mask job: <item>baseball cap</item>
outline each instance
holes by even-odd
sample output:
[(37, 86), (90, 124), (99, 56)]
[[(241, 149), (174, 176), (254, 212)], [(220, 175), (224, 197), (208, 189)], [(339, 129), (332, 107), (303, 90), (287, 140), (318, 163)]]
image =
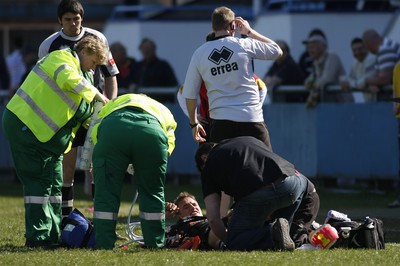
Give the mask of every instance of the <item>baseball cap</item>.
[(311, 36), (307, 39), (302, 42), (304, 44), (306, 44), (310, 42), (320, 42), (324, 44), (326, 44), (326, 40), (323, 36), (319, 35), (313, 35)]

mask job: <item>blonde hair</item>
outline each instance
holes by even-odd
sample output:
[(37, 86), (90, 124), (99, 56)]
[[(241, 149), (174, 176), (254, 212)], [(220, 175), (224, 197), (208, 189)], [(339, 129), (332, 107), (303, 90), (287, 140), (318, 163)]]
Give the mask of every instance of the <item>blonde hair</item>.
[(93, 35), (87, 35), (75, 44), (74, 49), (77, 53), (83, 50), (89, 54), (90, 55), (96, 55), (97, 59), (96, 65), (100, 65), (104, 64), (108, 56), (109, 50), (108, 46), (104, 41), (97, 37)]
[(217, 31), (224, 30), (228, 29), (229, 24), (233, 21), (235, 17), (235, 13), (229, 8), (224, 6), (222, 6), (215, 9), (212, 15), (212, 27), (213, 31)]

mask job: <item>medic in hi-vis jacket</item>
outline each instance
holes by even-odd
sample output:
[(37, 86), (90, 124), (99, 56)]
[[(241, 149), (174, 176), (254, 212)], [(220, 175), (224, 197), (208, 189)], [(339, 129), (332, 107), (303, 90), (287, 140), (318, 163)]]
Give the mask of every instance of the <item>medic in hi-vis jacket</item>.
[(175, 146), (175, 136), (174, 132), (177, 126), (173, 116), (169, 109), (160, 103), (145, 95), (139, 94), (124, 94), (112, 100), (102, 108), (98, 115), (97, 120), (92, 132), (92, 139), (95, 144), (92, 158), (95, 186), (93, 222), (96, 235), (96, 248), (103, 249), (113, 249), (116, 239), (115, 231), (120, 203), (120, 196), (128, 165), (132, 163), (134, 170), (135, 182), (138, 192), (139, 214), (145, 247), (160, 248), (164, 246), (165, 230), (165, 203), (164, 190), (167, 161)]
[(98, 38), (89, 35), (76, 44), (74, 50), (68, 49), (54, 51), (43, 58), (36, 64), (20, 87), (7, 105), (3, 115), (3, 130), (9, 142), (16, 172), (23, 185), (25, 210), (26, 246), (31, 247), (43, 247), (54, 246), (59, 240), (61, 217), (61, 189), (63, 180), (62, 173), (62, 163), (63, 153), (69, 150), (76, 129), (92, 114), (92, 102), (95, 98), (104, 103), (109, 101), (85, 77), (85, 72), (93, 70), (96, 65), (104, 61), (108, 53), (108, 47)]

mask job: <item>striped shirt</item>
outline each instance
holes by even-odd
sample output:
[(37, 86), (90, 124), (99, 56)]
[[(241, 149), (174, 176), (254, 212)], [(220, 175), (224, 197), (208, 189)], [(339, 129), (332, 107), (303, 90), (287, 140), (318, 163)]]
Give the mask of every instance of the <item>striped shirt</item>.
[(390, 68), (394, 68), (395, 65), (400, 58), (400, 50), (399, 43), (393, 41), (386, 38), (384, 38), (383, 42), (379, 48), (379, 50), (377, 56), (377, 61), (376, 67), (377, 71), (382, 71), (385, 69)]

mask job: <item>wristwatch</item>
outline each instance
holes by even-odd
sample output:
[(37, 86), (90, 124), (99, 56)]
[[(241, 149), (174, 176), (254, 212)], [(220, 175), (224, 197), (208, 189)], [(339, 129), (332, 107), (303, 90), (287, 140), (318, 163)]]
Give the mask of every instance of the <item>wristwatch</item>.
[(189, 124), (192, 129), (198, 125), (198, 123), (190, 124), (192, 123)]

